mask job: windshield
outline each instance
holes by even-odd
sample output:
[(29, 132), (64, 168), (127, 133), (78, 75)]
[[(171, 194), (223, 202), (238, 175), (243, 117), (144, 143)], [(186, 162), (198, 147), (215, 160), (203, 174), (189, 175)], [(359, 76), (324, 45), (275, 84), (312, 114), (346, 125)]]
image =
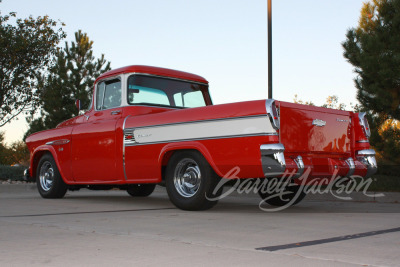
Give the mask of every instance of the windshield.
[(208, 89), (207, 85), (186, 81), (175, 80), (166, 78), (148, 76), (144, 75), (133, 75), (128, 78), (128, 103), (132, 105), (137, 104), (152, 105), (167, 106), (181, 108), (189, 108), (206, 106), (206, 100), (208, 96)]

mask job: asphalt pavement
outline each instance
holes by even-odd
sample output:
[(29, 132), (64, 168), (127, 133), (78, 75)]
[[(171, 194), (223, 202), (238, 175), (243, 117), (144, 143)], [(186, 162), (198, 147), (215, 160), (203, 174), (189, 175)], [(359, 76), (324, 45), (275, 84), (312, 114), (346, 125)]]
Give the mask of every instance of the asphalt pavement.
[(260, 198), (254, 194), (232, 194), (221, 200), (212, 210), (197, 212), (183, 211), (175, 208), (169, 201), (165, 188), (157, 187), (155, 192), (148, 198), (132, 198), (124, 190), (96, 191), (83, 190), (68, 193), (64, 199), (41, 199), (34, 184), (15, 185), (0, 185), (0, 266), (168, 266), (356, 266), (400, 266), (400, 193), (385, 193), (383, 197), (373, 198), (364, 196), (360, 193), (353, 195), (352, 200), (344, 200), (332, 195), (310, 195), (296, 206), (277, 212), (267, 212), (259, 208)]

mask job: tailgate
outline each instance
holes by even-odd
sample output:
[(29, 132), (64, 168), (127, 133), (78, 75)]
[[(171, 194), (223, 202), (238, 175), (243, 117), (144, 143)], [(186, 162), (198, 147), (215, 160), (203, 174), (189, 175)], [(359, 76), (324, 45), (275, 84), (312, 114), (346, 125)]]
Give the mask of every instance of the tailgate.
[(312, 154), (316, 153), (321, 154), (344, 154), (351, 153), (351, 112), (337, 110), (284, 102), (279, 102), (280, 114), (280, 138), (285, 147), (285, 153), (292, 153)]

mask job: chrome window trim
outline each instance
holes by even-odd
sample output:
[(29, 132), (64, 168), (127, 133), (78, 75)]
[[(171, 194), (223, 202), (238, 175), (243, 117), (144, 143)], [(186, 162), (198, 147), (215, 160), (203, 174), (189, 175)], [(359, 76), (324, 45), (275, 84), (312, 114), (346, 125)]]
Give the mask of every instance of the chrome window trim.
[[(95, 86), (95, 89), (93, 97), (94, 107), (94, 111), (103, 111), (112, 109), (122, 107), (123, 99), (123, 80), (121, 75), (119, 73), (119, 75), (108, 77), (98, 81)], [(119, 105), (119, 106), (106, 109), (102, 109), (98, 110), (97, 107), (96, 94), (98, 89), (98, 85), (103, 82), (109, 81), (115, 79), (119, 79), (121, 83), (121, 105)], [(103, 104), (104, 102), (105, 90), (104, 89), (103, 96)]]
[(205, 106), (201, 106), (199, 107), (204, 107), (208, 106), (213, 105), (213, 103), (209, 90), (209, 84), (207, 83), (203, 83), (190, 80), (175, 78), (167, 76), (156, 75), (152, 74), (136, 72), (130, 72), (132, 73), (127, 73), (125, 74), (125, 78), (126, 84), (124, 85), (126, 90), (125, 95), (126, 102), (127, 106), (150, 106), (161, 107), (179, 109), (187, 109), (192, 107), (173, 107), (169, 105), (160, 105), (149, 103), (146, 105), (142, 103), (129, 103), (128, 98), (128, 81), (131, 76), (140, 75), (151, 77), (167, 79), (178, 81), (187, 82), (202, 85), (207, 87), (207, 92), (209, 96), (210, 101), (210, 105), (207, 105), (206, 100), (205, 98), (204, 101)]

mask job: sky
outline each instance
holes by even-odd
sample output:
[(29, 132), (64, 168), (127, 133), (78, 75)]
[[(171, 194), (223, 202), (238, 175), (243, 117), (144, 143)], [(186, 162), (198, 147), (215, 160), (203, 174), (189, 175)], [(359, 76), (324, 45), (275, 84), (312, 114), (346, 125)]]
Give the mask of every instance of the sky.
[[(64, 22), (68, 43), (74, 39), (74, 33), (80, 29), (88, 34), (89, 38), (94, 41), (93, 51), (96, 56), (104, 55), (114, 68), (137, 64), (169, 68), (193, 73), (204, 77), (210, 82), (210, 91), (214, 104), (226, 103), (267, 98), (268, 84), (268, 48), (267, 29), (268, 25), (267, 0), (145, 0), (83, 1), (71, 0), (64, 2), (49, 0), (2, 0), (0, 7), (2, 15), (12, 11), (17, 12), (17, 17), (24, 18), (30, 15), (35, 17), (45, 15)], [(273, 56), (273, 99), (292, 102), (296, 93), (299, 99), (312, 101), (321, 106), (329, 95), (338, 95), (339, 101), (348, 105), (357, 103), (353, 69), (343, 56), (342, 42), (348, 29), (357, 26), (363, 0), (272, 0)], [(28, 128), (24, 118), (16, 120), (0, 128), (5, 134), (5, 140), (8, 144), (22, 139), (23, 134)]]

